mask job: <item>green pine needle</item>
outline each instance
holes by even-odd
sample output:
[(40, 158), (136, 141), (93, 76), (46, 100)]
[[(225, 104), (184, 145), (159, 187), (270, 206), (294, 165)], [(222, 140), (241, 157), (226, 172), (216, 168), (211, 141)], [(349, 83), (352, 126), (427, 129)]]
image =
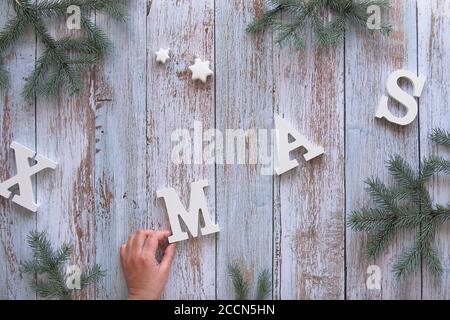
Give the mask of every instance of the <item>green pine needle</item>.
[[(390, 0), (365, 0), (361, 1), (349, 0), (266, 0), (268, 9), (262, 16), (258, 18), (247, 27), (248, 32), (256, 33), (265, 29), (271, 26), (277, 33), (276, 42), (280, 45), (290, 42), (300, 49), (305, 48), (305, 31), (308, 27), (312, 27), (315, 32), (316, 38), (316, 42), (319, 47), (335, 47), (342, 43), (348, 23), (353, 23), (365, 28), (372, 33), (376, 30), (369, 30), (367, 26), (367, 22), (371, 14), (366, 12), (371, 5), (377, 5), (380, 9), (385, 9), (390, 7)], [(389, 34), (393, 29), (389, 23), (381, 22), (379, 31), (384, 34)], [(327, 18), (323, 16), (324, 9), (332, 14), (332, 18), (329, 22)]]
[[(249, 300), (249, 282), (245, 279), (241, 270), (237, 263), (233, 263), (228, 266), (228, 272), (233, 284), (234, 289), (235, 293), (235, 298), (238, 300)], [(255, 300), (263, 300), (267, 298), (272, 291), (271, 284), (271, 278), (269, 270), (265, 269), (260, 273), (258, 277), (255, 295)]]
[[(50, 242), (44, 232), (31, 232), (28, 236), (27, 242), (33, 253), (33, 259), (21, 263), (21, 273), (32, 275), (32, 280), (30, 283), (31, 288), (42, 298), (51, 299), (72, 300), (71, 290), (67, 289), (64, 267), (68, 262), (73, 251), (72, 247), (68, 244), (63, 244), (58, 250), (53, 250)], [(105, 271), (101, 270), (100, 266), (96, 265), (89, 269), (81, 275), (80, 283), (82, 289), (88, 285), (96, 283), (105, 275)]]
[(402, 279), (412, 272), (415, 268), (419, 266), (421, 253), (419, 248), (415, 245), (406, 251), (401, 254), (397, 261), (394, 265), (392, 270), (395, 275), (398, 279)]
[(26, 20), (26, 16), (21, 14), (20, 13), (17, 17), (8, 21), (5, 27), (0, 32), (0, 53), (3, 52), (14, 44), (24, 32), (28, 24)]
[(235, 292), (236, 299), (239, 300), (247, 300), (249, 297), (249, 287), (248, 283), (244, 278), (242, 273), (241, 270), (238, 265), (234, 263), (235, 264), (231, 264), (228, 268), (229, 276), (231, 277)]
[(432, 141), (433, 141), (439, 145), (442, 145), (450, 147), (450, 133), (442, 129), (438, 128), (439, 129), (434, 129), (431, 135), (430, 136)]
[[(112, 46), (111, 42), (102, 30), (89, 20), (89, 13), (93, 11), (102, 12), (121, 22), (126, 20), (126, 8), (124, 0), (44, 0), (40, 1), (22, 0), (18, 3), (14, 0), (13, 5), (16, 12), (16, 17), (11, 19), (0, 32), (0, 61), (6, 50), (10, 48), (23, 34), (27, 26), (31, 26), (39, 39), (45, 47), (44, 53), (37, 61), (35, 69), (27, 79), (22, 94), (29, 102), (38, 95), (51, 96), (57, 95), (62, 87), (72, 95), (84, 90), (84, 82), (82, 78), (82, 73), (84, 69), (94, 66), (97, 62), (100, 55), (108, 52)], [(72, 5), (79, 6), (81, 13), (81, 23), (82, 35), (75, 37), (63, 37), (57, 40), (49, 33), (44, 23), (44, 19), (55, 18), (67, 18), (67, 8)], [(8, 79), (6, 71), (0, 63), (0, 88), (6, 88)]]
[[(433, 205), (430, 194), (427, 189), (427, 184), (432, 177), (439, 173), (450, 174), (450, 162), (440, 157), (432, 156), (424, 159), (421, 164), (419, 172), (415, 172), (409, 164), (399, 156), (393, 156), (386, 162), (390, 174), (395, 178), (396, 186), (388, 187), (376, 178), (371, 178), (366, 181), (368, 193), (377, 207), (354, 210), (350, 215), (347, 223), (349, 227), (356, 231), (369, 232), (370, 236), (366, 249), (367, 258), (375, 259), (387, 248), (399, 230), (410, 230), (418, 233), (412, 246), (400, 254), (392, 269), (394, 273), (399, 279), (407, 277), (422, 263), (434, 275), (438, 277), (442, 274), (443, 268), (438, 253), (433, 246), (438, 225), (450, 221), (450, 206)], [(436, 129), (431, 136), (432, 140), (440, 144), (450, 146), (450, 133), (441, 129)]]
[(4, 67), (4, 65), (0, 63), (0, 89), (2, 89), (6, 88), (8, 81), (8, 73)]
[(258, 278), (256, 296), (256, 300), (265, 300), (270, 294), (272, 290), (271, 287), (271, 279), (270, 274), (268, 269), (264, 269), (259, 275)]
[(94, 284), (100, 281), (106, 274), (104, 270), (103, 271), (99, 265), (95, 264), (94, 266), (86, 271), (85, 274), (82, 274), (81, 279), (81, 287), (86, 286), (90, 284)]
[(398, 155), (391, 157), (387, 162), (387, 167), (390, 173), (396, 180), (401, 187), (414, 187), (416, 183), (416, 176), (412, 168), (407, 164), (405, 160)]
[(67, 14), (67, 8), (72, 5), (80, 7), (81, 11), (87, 12), (96, 10), (105, 12), (116, 20), (123, 21), (126, 19), (126, 9), (123, 1), (111, 0), (47, 0), (28, 7), (37, 15), (43, 18), (50, 18), (60, 16), (65, 17)]

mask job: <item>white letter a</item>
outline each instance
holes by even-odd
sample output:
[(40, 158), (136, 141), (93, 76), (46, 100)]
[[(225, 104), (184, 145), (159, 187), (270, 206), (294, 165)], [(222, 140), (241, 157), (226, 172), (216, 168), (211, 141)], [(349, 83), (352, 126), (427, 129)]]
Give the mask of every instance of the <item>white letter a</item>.
[[(307, 151), (304, 155), (305, 160), (308, 161), (324, 153), (324, 149), (320, 146), (317, 146), (311, 143), (306, 137), (302, 135), (287, 122), (286, 120), (279, 116), (275, 116), (276, 140), (277, 157), (275, 170), (278, 175), (280, 175), (298, 166), (298, 163), (296, 159), (290, 160), (290, 152), (300, 147), (304, 147)], [(293, 142), (289, 142), (289, 136), (291, 136), (295, 139)]]

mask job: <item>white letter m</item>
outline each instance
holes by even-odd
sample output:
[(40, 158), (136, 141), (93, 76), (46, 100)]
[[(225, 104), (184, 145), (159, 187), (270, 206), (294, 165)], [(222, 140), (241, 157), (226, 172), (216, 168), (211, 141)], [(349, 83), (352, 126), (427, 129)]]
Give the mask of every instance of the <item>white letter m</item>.
[(204, 222), (204, 227), (201, 228), (201, 234), (205, 235), (219, 232), (219, 228), (217, 224), (214, 224), (211, 220), (207, 206), (207, 201), (203, 189), (209, 185), (207, 179), (191, 183), (191, 190), (189, 207), (189, 211), (186, 210), (177, 195), (173, 188), (168, 188), (156, 191), (158, 198), (163, 197), (165, 202), (173, 235), (168, 238), (170, 244), (171, 243), (186, 240), (188, 239), (188, 233), (182, 231), (179, 218), (181, 218), (186, 225), (193, 237), (197, 237), (199, 224), (199, 213), (201, 210)]

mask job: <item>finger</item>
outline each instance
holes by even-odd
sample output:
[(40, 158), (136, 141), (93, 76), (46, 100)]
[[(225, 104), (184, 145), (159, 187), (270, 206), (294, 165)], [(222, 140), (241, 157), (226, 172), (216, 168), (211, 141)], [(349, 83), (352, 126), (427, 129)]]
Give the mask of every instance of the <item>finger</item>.
[(136, 253), (140, 253), (142, 250), (146, 239), (149, 234), (150, 231), (148, 230), (140, 230), (136, 232), (133, 238), (131, 245), (131, 249), (136, 255)]
[(156, 251), (158, 247), (158, 239), (155, 233), (151, 233), (146, 239), (143, 246), (143, 252), (146, 258), (156, 262)]
[(158, 239), (159, 243), (163, 244), (166, 243), (167, 243), (167, 238), (171, 235), (171, 231), (167, 230), (163, 230), (165, 231), (159, 231), (155, 232), (155, 234)]
[(128, 258), (130, 256), (132, 252), (131, 247), (132, 249), (132, 244), (134, 240), (135, 235), (133, 234), (131, 234), (128, 238), (127, 242), (125, 246), (125, 253)]
[(125, 257), (126, 253), (126, 245), (124, 244), (122, 244), (120, 248), (120, 257), (122, 261)]
[(152, 231), (150, 230), (138, 230), (133, 236), (133, 238), (130, 245), (130, 249), (134, 254), (141, 253), (142, 249), (144, 246), (145, 239), (146, 239), (148, 235), (152, 233)]
[(176, 250), (176, 245), (177, 244), (173, 243), (167, 246), (164, 252), (164, 255), (162, 259), (160, 264), (160, 268), (164, 273), (168, 273), (169, 272), (173, 261), (175, 256)]
[(158, 231), (157, 233), (164, 237), (168, 237), (173, 233), (169, 230), (161, 230), (163, 231)]

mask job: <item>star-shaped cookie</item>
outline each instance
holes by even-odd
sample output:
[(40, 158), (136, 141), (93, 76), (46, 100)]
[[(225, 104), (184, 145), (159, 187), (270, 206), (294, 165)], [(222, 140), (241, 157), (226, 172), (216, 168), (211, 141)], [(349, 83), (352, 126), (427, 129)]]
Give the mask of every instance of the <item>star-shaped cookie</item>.
[(156, 57), (156, 61), (161, 63), (165, 64), (168, 59), (170, 59), (169, 53), (170, 49), (164, 49), (160, 48), (157, 52), (155, 52)]
[(192, 80), (201, 80), (204, 84), (207, 80), (207, 76), (213, 75), (213, 71), (209, 69), (210, 62), (208, 61), (202, 61), (201, 59), (197, 58), (196, 57), (194, 65), (189, 66), (189, 68), (192, 73)]

